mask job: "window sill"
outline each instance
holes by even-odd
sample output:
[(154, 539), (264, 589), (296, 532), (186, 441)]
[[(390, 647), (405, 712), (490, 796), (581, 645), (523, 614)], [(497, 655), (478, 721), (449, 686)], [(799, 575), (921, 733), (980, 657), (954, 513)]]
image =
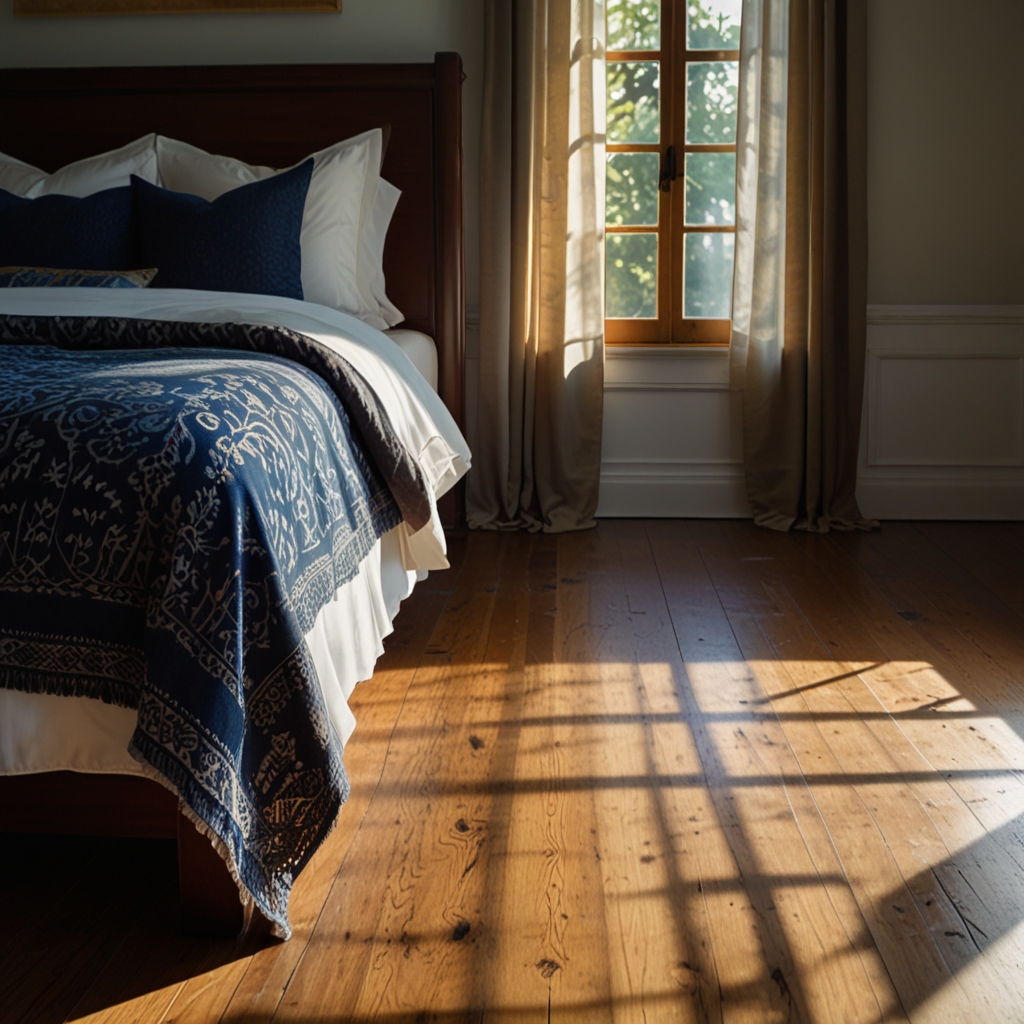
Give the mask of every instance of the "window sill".
[(648, 345), (606, 346), (605, 351), (606, 361), (604, 387), (605, 392), (723, 391), (729, 389), (729, 373), (728, 346), (690, 345)]
[(726, 358), (729, 353), (729, 346), (718, 344), (690, 344), (686, 345), (665, 343), (651, 344), (635, 344), (605, 343), (605, 359), (621, 359), (639, 357), (649, 357), (675, 359), (697, 357)]

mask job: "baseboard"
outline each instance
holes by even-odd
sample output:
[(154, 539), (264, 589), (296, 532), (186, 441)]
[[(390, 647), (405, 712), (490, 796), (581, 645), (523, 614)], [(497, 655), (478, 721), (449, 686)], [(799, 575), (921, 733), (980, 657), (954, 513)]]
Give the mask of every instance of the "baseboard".
[(635, 468), (605, 463), (602, 468), (600, 498), (596, 516), (620, 518), (750, 518), (750, 511), (746, 496), (742, 467), (729, 463), (680, 463), (660, 464), (635, 464)]
[(881, 480), (859, 480), (857, 490), (857, 500), (863, 515), (873, 519), (946, 520), (1024, 520), (1024, 482), (1017, 480), (981, 480), (939, 479), (935, 480), (904, 478)]

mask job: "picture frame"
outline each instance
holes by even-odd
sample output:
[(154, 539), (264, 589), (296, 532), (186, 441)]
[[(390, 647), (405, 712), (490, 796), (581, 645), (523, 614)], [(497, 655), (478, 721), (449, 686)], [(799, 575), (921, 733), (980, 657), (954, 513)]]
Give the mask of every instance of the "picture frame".
[(14, 15), (20, 17), (36, 17), (181, 13), (203, 13), (312, 12), (337, 13), (342, 11), (342, 0), (14, 0)]

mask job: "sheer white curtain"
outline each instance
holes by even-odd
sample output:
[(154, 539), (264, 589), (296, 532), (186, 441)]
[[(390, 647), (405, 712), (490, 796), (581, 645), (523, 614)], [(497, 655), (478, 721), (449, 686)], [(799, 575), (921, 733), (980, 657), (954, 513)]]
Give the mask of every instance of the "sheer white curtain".
[(598, 498), (603, 392), (604, 255), (604, 6), (594, 0), (486, 0), (486, 38), (481, 184), (481, 340), (478, 425), (473, 469), (467, 484), (467, 517), (471, 527), (498, 529), (524, 528), (554, 532), (592, 527)]

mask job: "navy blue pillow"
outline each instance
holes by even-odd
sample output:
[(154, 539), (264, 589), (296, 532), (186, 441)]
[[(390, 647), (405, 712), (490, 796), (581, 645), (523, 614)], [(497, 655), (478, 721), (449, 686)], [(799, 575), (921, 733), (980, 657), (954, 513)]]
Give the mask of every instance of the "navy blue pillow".
[(197, 289), (274, 295), (302, 299), (300, 237), (305, 201), (314, 164), (312, 157), (292, 170), (230, 190), (211, 202), (196, 196), (159, 188), (133, 175), (131, 179), (139, 230), (140, 258), (136, 265), (160, 267), (152, 287)]
[(101, 271), (124, 271), (142, 265), (137, 258), (134, 206), (131, 187), (123, 186), (102, 191), (83, 198), (60, 195), (48, 195), (33, 199), (25, 199), (0, 189), (0, 266), (43, 267)]

